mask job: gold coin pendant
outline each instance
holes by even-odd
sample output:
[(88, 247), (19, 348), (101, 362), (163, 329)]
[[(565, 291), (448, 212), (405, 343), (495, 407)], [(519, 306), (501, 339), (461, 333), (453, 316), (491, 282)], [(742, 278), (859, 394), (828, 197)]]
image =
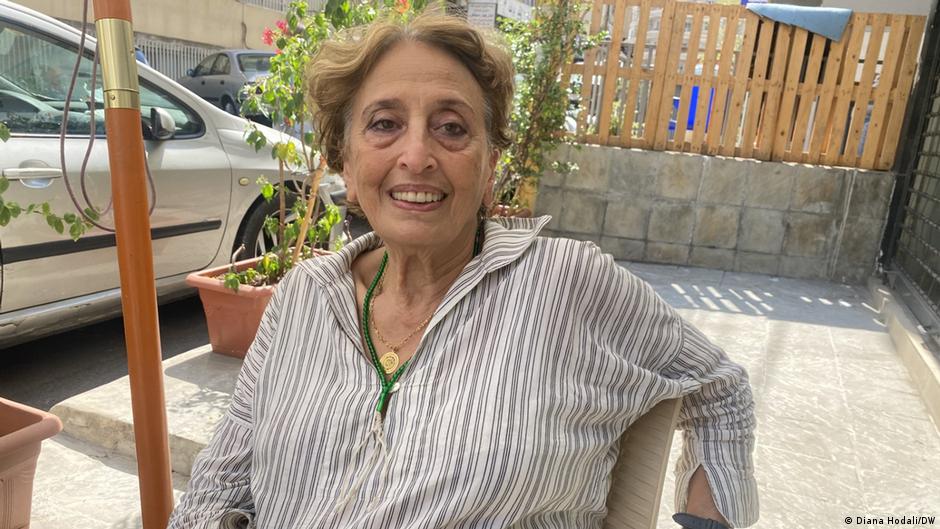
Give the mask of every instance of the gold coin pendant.
[(395, 372), (399, 365), (399, 358), (397, 354), (393, 351), (389, 351), (382, 356), (379, 361), (383, 368), (386, 374), (391, 374)]

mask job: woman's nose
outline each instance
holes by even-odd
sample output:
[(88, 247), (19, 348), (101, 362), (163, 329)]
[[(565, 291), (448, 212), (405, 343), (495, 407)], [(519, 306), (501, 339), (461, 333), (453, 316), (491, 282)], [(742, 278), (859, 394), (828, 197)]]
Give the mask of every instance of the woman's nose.
[(398, 164), (400, 169), (406, 170), (415, 173), (422, 173), (437, 168), (437, 162), (433, 154), (430, 144), (432, 140), (426, 132), (416, 128), (412, 128), (403, 138), (402, 151), (399, 158)]

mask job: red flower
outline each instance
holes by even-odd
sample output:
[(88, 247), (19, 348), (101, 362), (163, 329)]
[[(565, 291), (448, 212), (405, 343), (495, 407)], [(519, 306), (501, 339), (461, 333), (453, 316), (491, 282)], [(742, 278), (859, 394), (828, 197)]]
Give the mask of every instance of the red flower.
[(274, 37), (272, 28), (265, 28), (265, 29), (262, 35), (262, 39), (263, 43), (269, 46), (273, 45)]
[(277, 20), (276, 25), (280, 30), (285, 35), (289, 34), (289, 32), (286, 21), (282, 20)]
[(395, 4), (395, 9), (398, 13), (403, 14), (410, 9), (410, 4), (409, 0), (396, 0)]
[(282, 52), (282, 50), (278, 49), (276, 49), (276, 55), (280, 55)]

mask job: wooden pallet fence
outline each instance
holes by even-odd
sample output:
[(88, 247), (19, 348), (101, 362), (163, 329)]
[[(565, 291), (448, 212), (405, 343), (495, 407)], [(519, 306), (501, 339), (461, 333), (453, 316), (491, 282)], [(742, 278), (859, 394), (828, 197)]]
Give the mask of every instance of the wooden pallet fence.
[(800, 28), (760, 18), (741, 6), (700, 4), (667, 0), (595, 0), (588, 24), (592, 35), (604, 31), (610, 38), (565, 68), (564, 81), (581, 87), (576, 122), (578, 139), (587, 143), (745, 157), (768, 160), (827, 164), (885, 170), (893, 164), (904, 113), (916, 71), (926, 17), (919, 16), (855, 13), (840, 41), (833, 41)]

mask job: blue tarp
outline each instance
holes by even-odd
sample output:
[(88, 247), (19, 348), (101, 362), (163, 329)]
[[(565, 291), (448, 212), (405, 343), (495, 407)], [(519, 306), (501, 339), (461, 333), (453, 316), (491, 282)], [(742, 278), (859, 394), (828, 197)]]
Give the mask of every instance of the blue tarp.
[(851, 9), (796, 6), (783, 4), (749, 4), (745, 7), (758, 15), (783, 23), (797, 26), (835, 41), (840, 40), (852, 13)]

